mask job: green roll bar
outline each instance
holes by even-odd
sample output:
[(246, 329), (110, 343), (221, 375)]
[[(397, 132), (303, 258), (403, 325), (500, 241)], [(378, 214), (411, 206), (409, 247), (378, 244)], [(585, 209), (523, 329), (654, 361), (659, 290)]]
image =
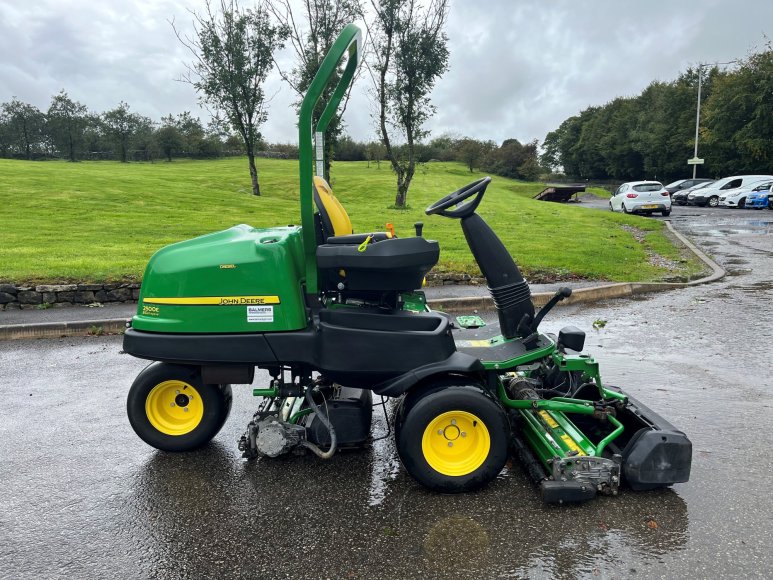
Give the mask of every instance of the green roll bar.
[(299, 119), (299, 160), (300, 196), (302, 232), (306, 267), (306, 294), (316, 295), (318, 291), (316, 252), (316, 238), (313, 215), (313, 203), (314, 147), (313, 112), (320, 98), (334, 76), (343, 57), (348, 53), (348, 61), (341, 77), (329, 101), (325, 106), (315, 129), (316, 132), (324, 133), (330, 121), (336, 112), (354, 76), (361, 53), (361, 31), (355, 24), (348, 24), (341, 32), (329, 51), (309, 87), (301, 105)]

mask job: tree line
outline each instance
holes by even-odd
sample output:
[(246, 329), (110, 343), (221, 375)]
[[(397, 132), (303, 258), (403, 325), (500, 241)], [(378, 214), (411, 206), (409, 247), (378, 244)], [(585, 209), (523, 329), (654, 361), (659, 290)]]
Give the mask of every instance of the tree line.
[(700, 66), (690, 68), (672, 82), (652, 82), (640, 95), (630, 98), (617, 98), (603, 106), (591, 107), (567, 119), (544, 139), (541, 162), (552, 170), (562, 167), (567, 176), (584, 179), (605, 179), (626, 180), (648, 178), (668, 181), (692, 174), (686, 160), (693, 157), (699, 74), (703, 74), (701, 86), (701, 108), (698, 157), (705, 159), (705, 165), (699, 168), (699, 175), (711, 177), (736, 174), (771, 172), (773, 159), (773, 50), (769, 44), (766, 48), (740, 60), (732, 70), (722, 70), (716, 65), (707, 70)]
[[(455, 137), (447, 134), (425, 141), (416, 143), (414, 147), (414, 158), (416, 163), (424, 163), (432, 161), (456, 161), (465, 164), (470, 172), (478, 170), (512, 178), (532, 181), (538, 179), (545, 170), (540, 164), (537, 140), (522, 145), (517, 139), (507, 139), (500, 146), (492, 141), (482, 141), (467, 137)], [(380, 162), (386, 158), (386, 149), (381, 141), (359, 142), (344, 134), (337, 142), (333, 150), (334, 159), (342, 161), (362, 161), (375, 162), (380, 166)], [(405, 154), (399, 151), (400, 145), (397, 145), (398, 154)]]
[(121, 161), (152, 161), (163, 158), (170, 160), (174, 157), (211, 158), (222, 156), (226, 152), (243, 154), (243, 145), (237, 137), (226, 130), (216, 118), (205, 127), (200, 119), (187, 112), (164, 117), (158, 122), (132, 111), (127, 103), (122, 102), (115, 108), (102, 113), (90, 112), (85, 104), (72, 100), (64, 90), (53, 96), (46, 112), (16, 98), (0, 105), (0, 157), (32, 160), (36, 159), (59, 158), (71, 161), (115, 159)]

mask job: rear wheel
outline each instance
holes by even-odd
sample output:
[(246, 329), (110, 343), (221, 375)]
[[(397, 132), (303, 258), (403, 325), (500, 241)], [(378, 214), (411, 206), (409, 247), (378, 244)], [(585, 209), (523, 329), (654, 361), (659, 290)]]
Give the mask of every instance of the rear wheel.
[(663, 217), (667, 217), (670, 216), (671, 212), (671, 210), (663, 210), (661, 213)]
[(711, 196), (708, 201), (708, 206), (713, 207), (717, 207), (719, 203), (719, 199), (718, 196)]
[(127, 414), (133, 429), (141, 439), (155, 448), (166, 451), (189, 451), (202, 446), (211, 440), (223, 426), (230, 412), (232, 397), (230, 385), (203, 384), (198, 368), (164, 363), (154, 363), (139, 374), (130, 389), (127, 401)]
[(626, 207), (625, 204), (622, 204), (622, 209), (623, 213), (627, 214), (630, 213)]
[(421, 484), (433, 490), (446, 493), (465, 492), (480, 488), (494, 479), (504, 466), (508, 456), (510, 426), (505, 412), (499, 404), (480, 387), (471, 385), (461, 385), (432, 390), (413, 400), (410, 405), (402, 409), (395, 435), (398, 453), (405, 468)]

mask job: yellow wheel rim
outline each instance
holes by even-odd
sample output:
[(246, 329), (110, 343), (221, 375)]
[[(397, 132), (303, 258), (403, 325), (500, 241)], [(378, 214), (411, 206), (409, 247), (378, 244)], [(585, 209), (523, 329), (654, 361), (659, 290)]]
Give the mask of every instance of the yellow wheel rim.
[(146, 399), (145, 408), (147, 417), (152, 426), (163, 434), (174, 436), (180, 436), (191, 432), (199, 425), (203, 417), (204, 407), (200, 394), (194, 387), (184, 381), (170, 380), (158, 384), (151, 390)]
[(462, 476), (472, 473), (481, 466), (489, 455), (491, 441), (488, 429), (482, 421), (474, 414), (464, 411), (449, 411), (438, 416), (429, 423), (424, 432), (422, 439), (422, 452), (428, 464), (439, 473), (449, 476)]

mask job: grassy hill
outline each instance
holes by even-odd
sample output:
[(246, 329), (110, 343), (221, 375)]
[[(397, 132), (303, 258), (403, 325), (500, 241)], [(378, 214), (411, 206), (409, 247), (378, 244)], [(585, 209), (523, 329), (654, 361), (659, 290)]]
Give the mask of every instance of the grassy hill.
[[(300, 223), (297, 160), (258, 160), (262, 197), (251, 196), (246, 161), (239, 158), (217, 160), (119, 164), (114, 162), (29, 162), (0, 159), (0, 281), (26, 282), (135, 280), (141, 278), (146, 261), (155, 250), (167, 244), (243, 223), (258, 227)], [(655, 220), (531, 200), (543, 185), (495, 177), (478, 211), (487, 219), (531, 279), (577, 277), (612, 280), (657, 280), (675, 273), (653, 264), (652, 253), (678, 261), (681, 253), (663, 234), (663, 224)], [(392, 222), (401, 236), (413, 235), (413, 222), (424, 221), (424, 236), (441, 241), (441, 260), (436, 270), (478, 273), (457, 221), (423, 214), (424, 208), (442, 196), (479, 177), (457, 163), (430, 163), (419, 169), (409, 193), (409, 210), (393, 210), (395, 177), (385, 162), (380, 169), (362, 162), (334, 163), (332, 188), (349, 212), (356, 231), (383, 231), (385, 222)], [(636, 241), (623, 224), (647, 231), (643, 242)], [(700, 268), (692, 262), (681, 262), (682, 274)]]

